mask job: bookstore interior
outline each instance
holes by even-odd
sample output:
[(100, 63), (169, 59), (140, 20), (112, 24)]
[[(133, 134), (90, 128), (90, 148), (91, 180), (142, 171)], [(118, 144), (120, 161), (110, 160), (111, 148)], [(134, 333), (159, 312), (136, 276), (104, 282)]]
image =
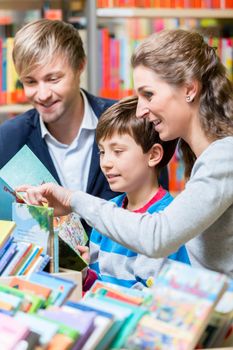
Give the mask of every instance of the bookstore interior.
[[(147, 287), (140, 289), (128, 288), (97, 279), (87, 292), (82, 292), (82, 272), (89, 265), (81, 256), (76, 246), (88, 244), (88, 237), (78, 215), (73, 213), (64, 217), (54, 217), (53, 208), (37, 206), (26, 203), (20, 193), (15, 193), (15, 188), (24, 183), (35, 185), (47, 182), (57, 182), (47, 169), (26, 144), (14, 157), (0, 169), (0, 350), (38, 349), (71, 350), (137, 349), (176, 350), (233, 348), (233, 281), (221, 273), (189, 266), (175, 261), (167, 260), (155, 281), (149, 278)], [(233, 80), (233, 0), (43, 0), (0, 0), (0, 124), (8, 119), (25, 112), (31, 108), (27, 101), (13, 64), (12, 55), (14, 36), (18, 29), (28, 22), (41, 18), (63, 20), (71, 23), (79, 30), (87, 55), (88, 63), (81, 77), (81, 87), (98, 96), (115, 99), (131, 95), (133, 91), (130, 58), (136, 46), (151, 33), (167, 28), (177, 28), (194, 29), (202, 33), (209, 44), (217, 49), (218, 55), (226, 68), (230, 79)], [(184, 188), (184, 169), (177, 150), (169, 165), (169, 190), (176, 195)], [(74, 256), (72, 267), (62, 259), (59, 245), (61, 241)]]

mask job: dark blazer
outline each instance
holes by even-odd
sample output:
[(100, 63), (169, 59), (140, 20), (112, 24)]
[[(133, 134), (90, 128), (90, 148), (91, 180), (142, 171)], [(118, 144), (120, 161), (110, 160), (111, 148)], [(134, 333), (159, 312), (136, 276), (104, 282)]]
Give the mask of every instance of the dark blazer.
[[(26, 144), (41, 161), (57, 181), (60, 185), (60, 180), (50, 155), (46, 144), (44, 140), (41, 136), (41, 132), (38, 113), (36, 109), (31, 109), (23, 114), (6, 121), (0, 125), (0, 169)], [(105, 178), (100, 169), (99, 162), (98, 148), (96, 142), (94, 142), (93, 147), (91, 163), (87, 187), (87, 193), (106, 199), (110, 199), (119, 194), (111, 191)], [(91, 106), (98, 119), (102, 113), (116, 101), (112, 100), (96, 97), (84, 91)], [(161, 183), (164, 188), (168, 188), (168, 181), (167, 168), (161, 173)], [(89, 228), (85, 225), (88, 232)]]

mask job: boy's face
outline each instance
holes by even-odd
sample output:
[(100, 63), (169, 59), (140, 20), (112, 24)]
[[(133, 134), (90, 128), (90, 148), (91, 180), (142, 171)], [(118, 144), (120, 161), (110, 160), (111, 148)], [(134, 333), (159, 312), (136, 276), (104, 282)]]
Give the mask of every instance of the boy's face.
[[(110, 186), (111, 190), (121, 192), (132, 193), (142, 189), (142, 188), (147, 182), (149, 176), (149, 168), (150, 151), (147, 153), (143, 153), (141, 146), (139, 146), (129, 134), (120, 135), (115, 132), (112, 136), (105, 139), (101, 139), (99, 143), (100, 159), (100, 166)], [(154, 166), (153, 168), (153, 173), (155, 174)]]
[(61, 121), (69, 122), (69, 116), (76, 108), (77, 101), (81, 100), (76, 98), (79, 93), (79, 84), (81, 71), (74, 71), (63, 57), (58, 56), (52, 60), (48, 61), (48, 63), (44, 65), (40, 65), (28, 74), (20, 78), (23, 84), (25, 93), (29, 101), (37, 110), (45, 123), (53, 123)]

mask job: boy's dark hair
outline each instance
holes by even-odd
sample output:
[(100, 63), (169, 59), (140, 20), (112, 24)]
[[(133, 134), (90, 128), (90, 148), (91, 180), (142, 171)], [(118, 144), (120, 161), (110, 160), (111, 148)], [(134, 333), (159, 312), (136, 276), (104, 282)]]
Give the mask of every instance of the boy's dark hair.
[(163, 147), (164, 153), (163, 157), (161, 161), (158, 165), (158, 168), (161, 168), (167, 165), (174, 153), (177, 144), (177, 140), (168, 141), (164, 141), (160, 140), (158, 132), (155, 132), (154, 125), (145, 118), (136, 118), (136, 111), (138, 99), (136, 96), (132, 96), (122, 99), (110, 107), (102, 114), (99, 120), (96, 130), (96, 140), (98, 144), (102, 138), (104, 140), (107, 138), (112, 136), (116, 131), (119, 135), (128, 134), (133, 137), (136, 143), (142, 147), (143, 153), (147, 153), (155, 143), (160, 143)]

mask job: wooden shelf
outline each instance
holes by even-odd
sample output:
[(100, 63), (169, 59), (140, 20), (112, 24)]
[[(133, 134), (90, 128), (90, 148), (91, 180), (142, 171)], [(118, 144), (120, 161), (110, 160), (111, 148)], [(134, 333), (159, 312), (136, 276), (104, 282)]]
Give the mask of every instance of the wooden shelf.
[(98, 8), (97, 11), (97, 17), (108, 18), (120, 17), (127, 18), (144, 18), (142, 17), (149, 18), (156, 18), (160, 17), (167, 18), (176, 18), (174, 17), (183, 18), (214, 18), (225, 19), (223, 18), (233, 19), (233, 9), (201, 9), (191, 8), (187, 9), (167, 8), (148, 8), (144, 9), (138, 8)]
[(18, 114), (23, 113), (28, 110), (32, 108), (34, 108), (29, 104), (13, 104), (11, 105), (0, 105), (0, 114)]

